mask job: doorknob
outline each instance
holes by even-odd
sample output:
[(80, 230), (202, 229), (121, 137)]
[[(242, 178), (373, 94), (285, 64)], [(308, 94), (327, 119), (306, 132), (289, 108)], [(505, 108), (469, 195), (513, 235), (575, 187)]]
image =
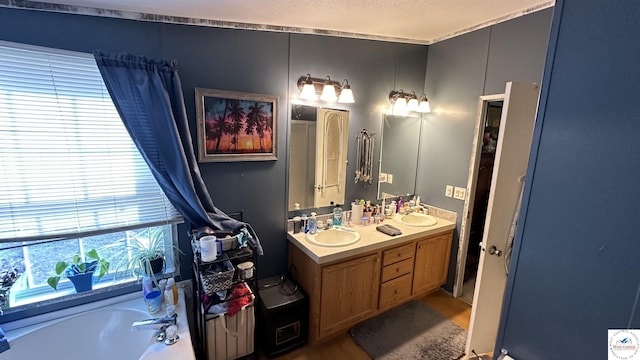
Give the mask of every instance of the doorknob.
[[(489, 254), (492, 255), (494, 255), (500, 257), (502, 254), (502, 250), (498, 250), (496, 246), (491, 246), (488, 250)], [(484, 248), (482, 242), (480, 242), (479, 245), (482, 251), (486, 251), (487, 249)]]
[(489, 253), (490, 255), (494, 255), (500, 257), (502, 255), (502, 251), (497, 249), (496, 246), (491, 246), (489, 249)]

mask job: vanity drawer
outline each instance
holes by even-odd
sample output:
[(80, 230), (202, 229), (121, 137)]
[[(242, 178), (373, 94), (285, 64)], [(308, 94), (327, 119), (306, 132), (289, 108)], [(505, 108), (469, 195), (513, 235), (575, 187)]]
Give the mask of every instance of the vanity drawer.
[(393, 264), (386, 266), (382, 268), (382, 273), (381, 282), (385, 282), (392, 279), (399, 277), (403, 275), (412, 273), (414, 264), (413, 263), (413, 258), (409, 258)]
[(380, 285), (379, 309), (384, 309), (403, 302), (410, 297), (411, 291), (412, 277), (410, 273)]
[(415, 244), (411, 243), (409, 244), (390, 249), (383, 252), (383, 261), (382, 266), (386, 266), (403, 260), (413, 258), (415, 251)]

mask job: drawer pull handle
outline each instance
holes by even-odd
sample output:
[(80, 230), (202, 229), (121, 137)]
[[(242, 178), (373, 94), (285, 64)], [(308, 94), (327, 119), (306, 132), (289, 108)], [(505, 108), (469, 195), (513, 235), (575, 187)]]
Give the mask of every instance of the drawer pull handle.
[(399, 294), (399, 290), (395, 290), (394, 292), (395, 294)]

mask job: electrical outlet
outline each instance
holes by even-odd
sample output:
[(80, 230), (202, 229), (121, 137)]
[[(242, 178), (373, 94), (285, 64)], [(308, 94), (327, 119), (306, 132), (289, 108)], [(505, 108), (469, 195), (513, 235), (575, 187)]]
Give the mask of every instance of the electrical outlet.
[(465, 200), (466, 190), (465, 188), (457, 187), (454, 188), (454, 193), (453, 197), (456, 199), (463, 200)]
[(387, 182), (390, 184), (394, 183), (393, 182), (393, 174), (387, 174)]
[(446, 185), (446, 187), (445, 196), (450, 197), (454, 196), (453, 195), (453, 186), (449, 185)]
[(379, 182), (382, 183), (388, 182), (387, 181), (387, 175), (389, 174), (381, 172), (380, 171), (379, 178)]

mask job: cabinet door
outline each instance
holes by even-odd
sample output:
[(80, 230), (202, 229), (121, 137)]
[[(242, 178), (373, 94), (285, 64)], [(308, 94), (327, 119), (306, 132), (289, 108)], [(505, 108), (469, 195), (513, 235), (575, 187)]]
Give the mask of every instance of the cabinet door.
[(367, 256), (324, 267), (322, 271), (321, 301), (320, 310), (320, 336), (324, 335), (341, 328), (345, 328), (371, 315), (376, 311), (379, 287), (380, 262), (378, 253)]
[(415, 261), (413, 286), (412, 295), (423, 293), (438, 287), (447, 282), (447, 277), (452, 233), (447, 234), (423, 240), (417, 242)]

